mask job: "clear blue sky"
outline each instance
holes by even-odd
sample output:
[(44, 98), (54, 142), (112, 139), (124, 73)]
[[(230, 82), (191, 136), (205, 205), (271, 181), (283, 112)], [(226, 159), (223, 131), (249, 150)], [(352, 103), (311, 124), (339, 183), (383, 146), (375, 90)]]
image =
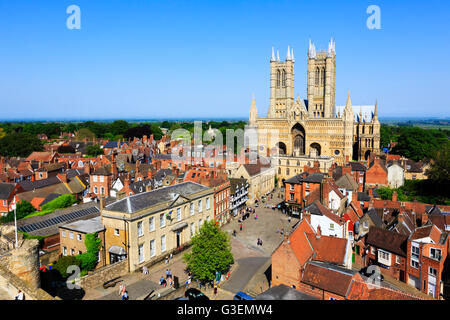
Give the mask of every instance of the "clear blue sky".
[[(247, 117), (253, 92), (260, 116), (266, 116), (269, 100), (269, 62), (272, 46), (280, 50), (280, 57), (284, 58), (288, 44), (295, 49), (295, 91), (304, 99), (306, 95), (306, 56), (310, 37), (318, 48), (326, 48), (330, 37), (335, 37), (337, 55), (336, 104), (345, 104), (347, 90), (351, 91), (353, 104), (372, 104), (378, 99), (380, 116), (449, 116), (450, 104), (450, 5), (448, 0), (436, 1), (314, 1), (310, 0), (184, 1), (162, 0), (95, 1), (91, 0), (26, 1), (0, 0), (0, 120), (15, 118), (65, 119), (80, 118), (164, 118)], [(66, 29), (67, 8), (71, 3), (81, 7), (81, 30)], [(381, 30), (370, 30), (366, 27), (367, 7), (376, 3), (381, 9)]]

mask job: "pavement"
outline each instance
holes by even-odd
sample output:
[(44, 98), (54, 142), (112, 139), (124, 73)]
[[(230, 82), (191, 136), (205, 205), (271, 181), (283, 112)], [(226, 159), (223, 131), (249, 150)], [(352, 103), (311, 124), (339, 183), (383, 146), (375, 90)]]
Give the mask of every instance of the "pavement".
[[(239, 231), (238, 216), (228, 224), (221, 228), (230, 234), (230, 241), (235, 262), (233, 266), (230, 278), (224, 281), (215, 296), (212, 289), (201, 289), (212, 300), (231, 300), (237, 291), (243, 291), (246, 287), (251, 286), (257, 272), (267, 263), (272, 253), (285, 238), (279, 231), (284, 230), (288, 233), (299, 219), (293, 219), (289, 222), (288, 217), (279, 211), (264, 207), (265, 203), (256, 208), (257, 220), (254, 215), (243, 221), (243, 230)], [(136, 272), (121, 277), (127, 289), (130, 300), (141, 300), (154, 290), (153, 295), (160, 293), (162, 295), (174, 289), (168, 288), (162, 288), (159, 284), (160, 277), (165, 275), (165, 271), (168, 267), (174, 276), (178, 276), (180, 285), (185, 283), (188, 277), (185, 271), (186, 266), (182, 259), (183, 253), (173, 256), (168, 265), (162, 262), (151, 267), (147, 275)], [(82, 300), (120, 300), (119, 289), (120, 283), (114, 287), (105, 289), (101, 286), (87, 290)], [(277, 204), (282, 200), (275, 195), (273, 199), (268, 201), (268, 205)], [(256, 244), (259, 237), (264, 242), (261, 247)], [(237, 233), (235, 238), (232, 234), (234, 229)]]

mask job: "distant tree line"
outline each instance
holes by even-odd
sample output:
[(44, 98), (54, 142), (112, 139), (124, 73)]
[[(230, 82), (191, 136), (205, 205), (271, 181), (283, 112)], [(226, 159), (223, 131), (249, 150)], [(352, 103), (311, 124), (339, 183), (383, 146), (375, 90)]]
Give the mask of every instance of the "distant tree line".
[(435, 159), (439, 151), (449, 148), (450, 144), (449, 140), (450, 130), (434, 129), (423, 129), (418, 127), (404, 126), (392, 126), (382, 125), (380, 129), (380, 143), (382, 147), (388, 147), (391, 141), (398, 143), (392, 150), (391, 153), (404, 156), (415, 161), (424, 160)]

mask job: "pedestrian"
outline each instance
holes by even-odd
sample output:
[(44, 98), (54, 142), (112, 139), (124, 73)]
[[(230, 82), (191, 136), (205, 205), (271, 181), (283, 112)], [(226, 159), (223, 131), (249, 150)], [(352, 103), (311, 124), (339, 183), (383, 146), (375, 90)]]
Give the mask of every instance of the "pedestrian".
[(243, 227), (242, 222), (240, 225), (240, 231), (242, 231)]
[(166, 275), (166, 280), (169, 276), (169, 269), (166, 269), (165, 273)]
[(260, 243), (260, 238), (258, 238), (257, 241), (257, 245), (261, 244)]
[(233, 236), (236, 237), (236, 230), (233, 230)]
[(165, 280), (163, 276), (161, 276), (160, 281), (160, 285), (164, 285), (163, 284)]
[(168, 256), (166, 256), (165, 260), (165, 264), (168, 264), (169, 260), (168, 262)]
[(289, 224), (291, 221), (291, 217), (289, 215), (288, 220)]
[(263, 246), (263, 242), (261, 238), (260, 241), (260, 246)]
[(124, 291), (123, 296), (122, 294), (121, 300), (128, 300), (128, 292), (126, 291)]
[(214, 295), (217, 295), (217, 284), (214, 284)]
[(171, 254), (170, 252), (170, 260), (172, 260), (173, 256), (172, 252)]
[(172, 274), (170, 269), (168, 269), (168, 274), (171, 278), (172, 276)]
[(18, 290), (18, 294), (16, 295), (15, 300), (24, 300), (24, 295), (22, 291), (20, 290)]
[(122, 282), (119, 287), (119, 296), (121, 296), (123, 291), (123, 282)]

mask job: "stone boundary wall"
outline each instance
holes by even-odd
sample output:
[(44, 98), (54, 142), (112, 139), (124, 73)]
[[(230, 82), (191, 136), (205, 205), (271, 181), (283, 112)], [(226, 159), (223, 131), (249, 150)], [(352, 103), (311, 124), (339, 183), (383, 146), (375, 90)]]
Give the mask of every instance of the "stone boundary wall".
[(17, 294), (19, 289), (23, 292), (26, 300), (59, 300), (59, 298), (55, 298), (40, 288), (33, 289), (21, 279), (12, 273), (2, 265), (0, 265), (0, 285), (10, 296), (12, 300), (14, 299)]
[(80, 282), (80, 286), (84, 289), (89, 289), (97, 287), (103, 285), (104, 282), (111, 280), (115, 278), (123, 276), (128, 274), (128, 260), (126, 259), (121, 261), (98, 269), (81, 278)]

